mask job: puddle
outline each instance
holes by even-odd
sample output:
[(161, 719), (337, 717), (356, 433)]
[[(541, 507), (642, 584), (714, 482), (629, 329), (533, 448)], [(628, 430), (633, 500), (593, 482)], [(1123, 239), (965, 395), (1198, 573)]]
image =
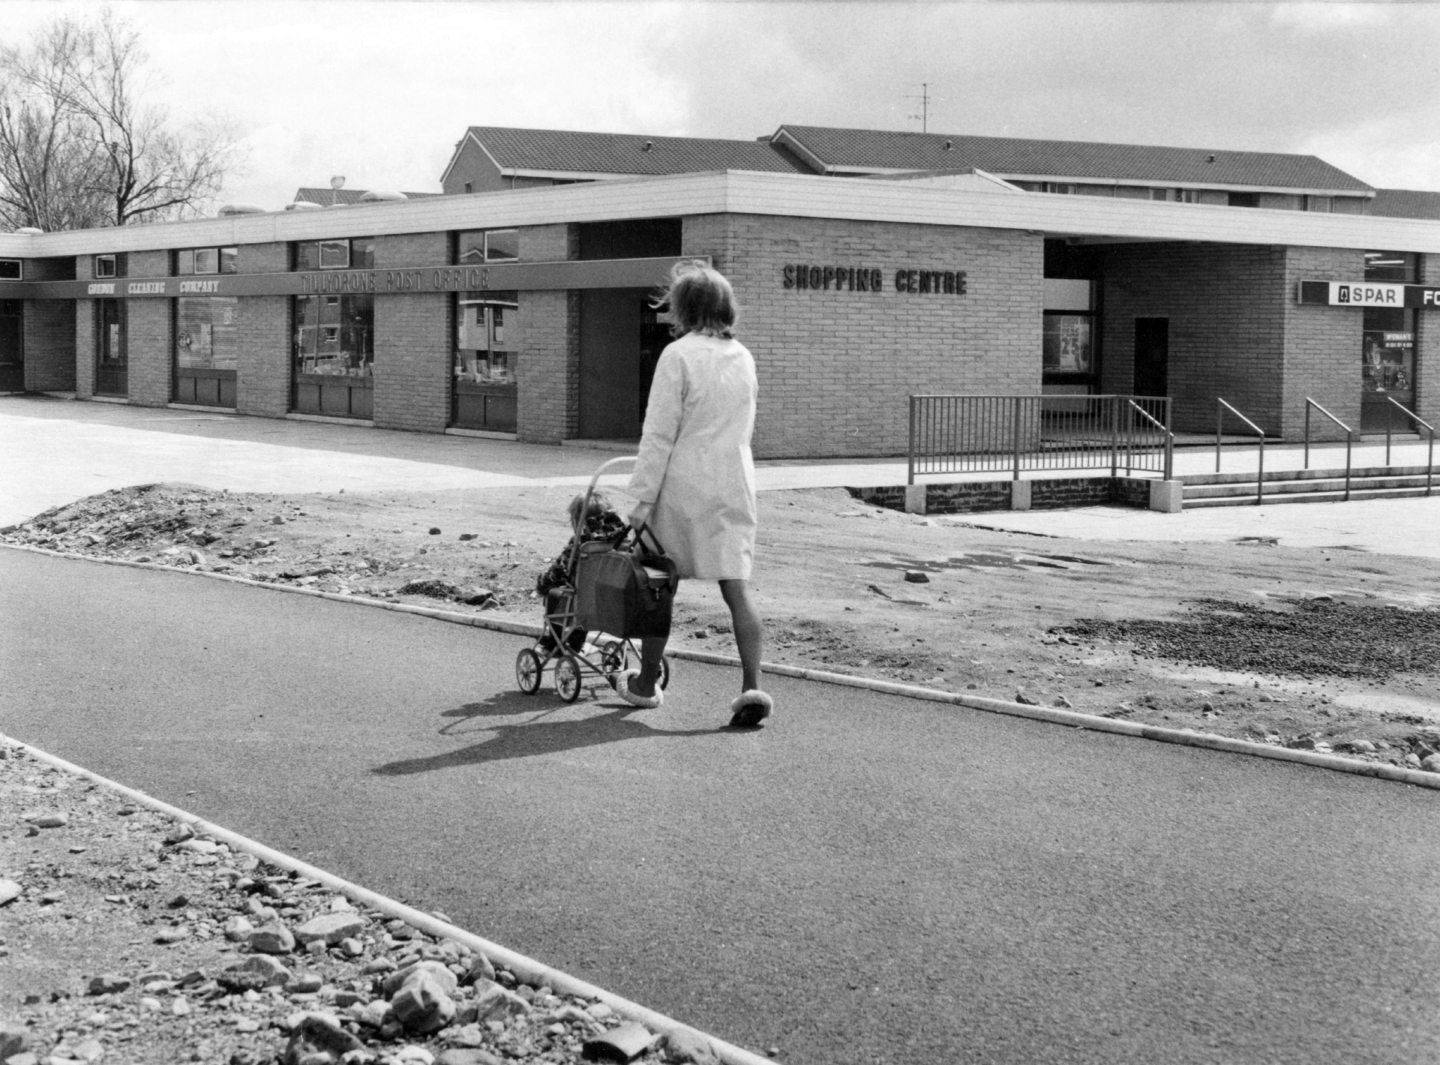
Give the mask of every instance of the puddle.
[(1047, 568), (1067, 570), (1082, 566), (1110, 566), (1109, 562), (1072, 555), (1015, 555), (995, 553), (973, 553), (940, 560), (905, 559), (877, 560), (864, 563), (868, 567), (904, 571), (911, 570), (932, 573), (955, 570)]

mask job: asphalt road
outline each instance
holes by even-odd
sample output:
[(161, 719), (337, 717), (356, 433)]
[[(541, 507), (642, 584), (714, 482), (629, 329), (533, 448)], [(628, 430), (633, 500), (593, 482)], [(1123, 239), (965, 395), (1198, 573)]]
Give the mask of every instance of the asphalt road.
[(778, 717), (758, 734), (720, 730), (735, 678), (730, 670), (679, 660), (665, 707), (632, 712), (605, 690), (568, 707), (550, 693), (519, 695), (511, 671), (522, 638), (376, 609), (196, 577), (0, 551), (0, 731), (457, 924), (719, 1037), (798, 1065), (884, 1063), (1376, 1065), (1440, 1060), (1440, 888), (1435, 791), (1299, 766), (1103, 734), (811, 682), (772, 677)]

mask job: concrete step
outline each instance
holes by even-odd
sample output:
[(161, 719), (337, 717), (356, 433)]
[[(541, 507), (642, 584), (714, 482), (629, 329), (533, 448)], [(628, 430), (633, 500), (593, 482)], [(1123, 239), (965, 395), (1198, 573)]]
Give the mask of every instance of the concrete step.
[[(1274, 481), (1300, 481), (1344, 478), (1344, 468), (1325, 468), (1300, 470), (1274, 469), (1266, 471), (1264, 480), (1268, 483)], [(1183, 474), (1178, 477), (1186, 486), (1248, 483), (1253, 486), (1256, 480), (1254, 470), (1224, 473)], [(1425, 476), (1426, 466), (1408, 466), (1356, 467), (1351, 472), (1352, 479), (1363, 478), (1403, 476)], [(1440, 481), (1440, 470), (1436, 478)]]
[[(1268, 484), (1263, 497), (1263, 505), (1298, 503), (1346, 502), (1343, 483), (1339, 488), (1329, 487), (1276, 493)], [(1253, 480), (1246, 492), (1234, 491), (1220, 495), (1191, 496), (1187, 490), (1182, 503), (1183, 509), (1200, 509), (1208, 507), (1257, 505), (1257, 497)], [(1348, 501), (1360, 501), (1376, 499), (1424, 497), (1428, 494), (1440, 493), (1440, 487), (1433, 493), (1428, 493), (1423, 483), (1417, 486), (1370, 487), (1364, 484), (1356, 484), (1353, 479)]]
[[(1345, 487), (1344, 477), (1332, 477), (1301, 480), (1274, 480), (1267, 478), (1264, 483), (1264, 496), (1339, 492), (1343, 494)], [(1257, 483), (1252, 476), (1248, 481), (1234, 481), (1221, 484), (1185, 484), (1182, 495), (1185, 500), (1228, 497), (1251, 497), (1257, 494)], [(1352, 477), (1350, 483), (1352, 493), (1362, 490), (1419, 489), (1422, 493), (1426, 486), (1425, 475), (1413, 476)], [(1440, 477), (1434, 480), (1435, 489), (1440, 489)]]

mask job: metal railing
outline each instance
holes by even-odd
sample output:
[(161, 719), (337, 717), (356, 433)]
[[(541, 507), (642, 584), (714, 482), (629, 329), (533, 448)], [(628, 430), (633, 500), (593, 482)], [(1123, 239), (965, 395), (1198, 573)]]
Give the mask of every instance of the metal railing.
[(1173, 470), (1174, 433), (1170, 431), (1170, 398), (1110, 395), (961, 396), (957, 395), (914, 395), (909, 398), (908, 483), (914, 484), (917, 475), (960, 472), (1007, 472), (1017, 481), (1023, 472), (1107, 469), (1115, 477), (1120, 471), (1154, 473), (1170, 480)]
[(1426, 474), (1426, 496), (1431, 495), (1434, 469), (1434, 452), (1436, 429), (1392, 397), (1386, 396), (1387, 402), (1385, 465), (1391, 465), (1391, 444), (1394, 413), (1397, 408), (1416, 427), (1423, 427), (1428, 433), (1429, 441)]
[(1216, 462), (1215, 469), (1217, 474), (1221, 472), (1222, 435), (1224, 416), (1227, 411), (1244, 423), (1247, 427), (1258, 435), (1258, 460), (1256, 504), (1260, 506), (1263, 502), (1266, 437), (1263, 430), (1246, 416), (1222, 398), (1217, 398), (1216, 447)]
[(1311, 409), (1317, 410), (1346, 433), (1346, 460), (1344, 478), (1344, 499), (1348, 501), (1350, 497), (1354, 430), (1314, 400), (1307, 396), (1306, 403), (1304, 425), (1304, 468), (1309, 469), (1309, 459), (1311, 432)]

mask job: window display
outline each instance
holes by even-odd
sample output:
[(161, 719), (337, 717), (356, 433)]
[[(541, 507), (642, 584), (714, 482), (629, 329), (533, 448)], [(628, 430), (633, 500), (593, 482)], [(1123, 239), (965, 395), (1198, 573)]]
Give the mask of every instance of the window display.
[(1092, 368), (1092, 316), (1086, 315), (1045, 313), (1042, 339), (1042, 366), (1045, 373), (1090, 373)]
[(298, 373), (369, 378), (372, 374), (374, 354), (374, 297), (369, 294), (303, 296), (295, 298), (295, 366)]
[(233, 297), (184, 297), (176, 300), (176, 365), (182, 369), (236, 370), (238, 346), (236, 323), (238, 300)]
[(456, 427), (507, 431), (514, 431), (516, 403), (516, 363), (519, 345), (516, 324), (518, 297), (516, 292), (470, 291), (456, 296), (456, 344), (454, 352), (452, 422)]

